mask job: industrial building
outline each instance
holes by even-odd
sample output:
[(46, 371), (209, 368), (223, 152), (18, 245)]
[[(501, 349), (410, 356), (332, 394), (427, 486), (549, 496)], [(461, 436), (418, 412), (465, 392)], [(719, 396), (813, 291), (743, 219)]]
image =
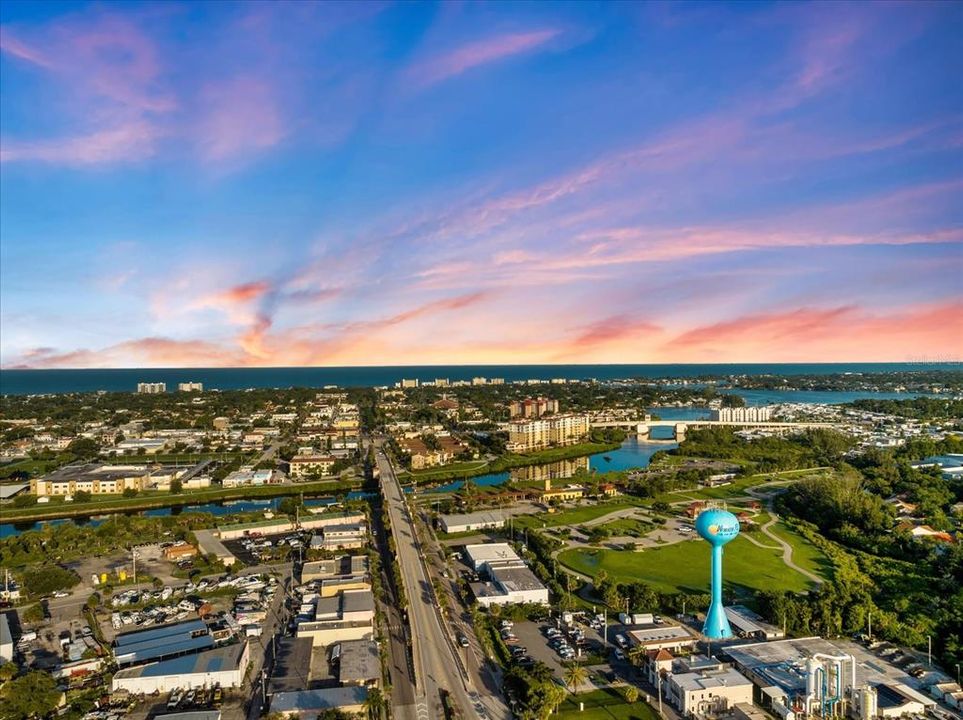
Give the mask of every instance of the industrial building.
[(879, 717), (893, 717), (920, 712), (936, 703), (908, 685), (909, 676), (884, 662), (867, 661), (853, 655), (860, 652), (860, 647), (846, 643), (835, 644), (817, 636), (729, 647), (725, 650), (736, 667), (759, 688), (763, 706), (785, 720), (792, 720), (803, 715), (818, 714), (824, 716), (850, 712), (866, 720)]
[(114, 640), (114, 655), (118, 666), (123, 667), (175, 657), (214, 647), (214, 639), (204, 622), (197, 619), (119, 635)]
[(166, 693), (176, 688), (188, 689), (219, 684), (225, 688), (241, 687), (249, 658), (249, 647), (246, 642), (120, 670), (113, 675), (112, 691), (126, 691), (132, 694)]
[(549, 591), (507, 543), (490, 543), (465, 546), (465, 552), (469, 563), (476, 572), (483, 572), (488, 575), (489, 581), (471, 583), (471, 587), (476, 598), (481, 605), (485, 606), (521, 603), (549, 604)]
[(675, 660), (666, 683), (668, 701), (675, 706), (684, 717), (703, 717), (723, 715), (732, 709), (736, 704), (752, 704), (753, 686), (752, 682), (736, 670), (714, 659), (699, 654), (689, 657)]
[(220, 560), (225, 567), (233, 565), (237, 562), (237, 559), (210, 530), (203, 530), (199, 529), (194, 531), (194, 535), (201, 553), (206, 556), (213, 554)]
[(734, 634), (739, 637), (760, 640), (776, 640), (784, 637), (785, 633), (779, 628), (766, 622), (758, 615), (744, 606), (740, 605), (725, 607), (725, 612)]
[(440, 529), (446, 533), (452, 533), (465, 532), (483, 529), (490, 529), (503, 527), (507, 521), (504, 513), (497, 511), (481, 511), (472, 513), (445, 515), (440, 515), (438, 519)]
[(476, 598), (480, 605), (487, 607), (494, 605), (533, 603), (549, 605), (549, 591), (531, 570), (526, 565), (519, 567), (493, 567), (488, 570), (490, 582), (471, 583), (471, 587)]
[(633, 647), (641, 647), (647, 650), (667, 650), (674, 651), (693, 648), (697, 641), (697, 637), (684, 626), (665, 624), (651, 624), (629, 630), (625, 633)]
[(522, 560), (508, 543), (487, 543), (481, 544), (466, 545), (464, 549), (468, 562), (476, 572), (486, 569), (499, 564), (524, 564)]

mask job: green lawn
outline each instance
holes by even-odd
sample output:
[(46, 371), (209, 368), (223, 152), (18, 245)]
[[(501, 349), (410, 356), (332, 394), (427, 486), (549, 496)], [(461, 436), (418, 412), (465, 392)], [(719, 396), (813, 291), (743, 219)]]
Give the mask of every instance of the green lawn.
[[(793, 550), (793, 561), (802, 568), (828, 579), (832, 577), (833, 571), (833, 566), (830, 560), (814, 545), (786, 525), (780, 520), (768, 529), (772, 533), (792, 546)], [(759, 533), (760, 540), (764, 542), (770, 539)]]
[(620, 518), (603, 524), (602, 526), (609, 530), (612, 537), (626, 536), (641, 537), (653, 530), (654, 525), (643, 520), (635, 518)]
[[(624, 582), (644, 582), (663, 592), (708, 593), (710, 576), (710, 549), (707, 543), (696, 539), (635, 552), (608, 550), (570, 549), (559, 554), (558, 559), (563, 565), (589, 576), (593, 576), (603, 568), (611, 578)], [(781, 558), (781, 550), (760, 548), (739, 536), (725, 547), (724, 578), (728, 587), (736, 591), (753, 591), (765, 589), (781, 589), (798, 592), (808, 589), (810, 584), (807, 578), (785, 566)], [(824, 568), (814, 563), (812, 571), (820, 574)], [(758, 534), (760, 542), (768, 540), (764, 535)]]
[[(658, 714), (652, 707), (643, 702), (644, 694), (640, 692), (640, 700), (633, 704), (629, 705), (615, 688), (607, 688), (573, 696), (569, 693), (566, 699), (559, 707), (558, 712), (551, 717), (563, 720), (658, 720)], [(579, 711), (579, 702), (584, 703), (584, 711)]]

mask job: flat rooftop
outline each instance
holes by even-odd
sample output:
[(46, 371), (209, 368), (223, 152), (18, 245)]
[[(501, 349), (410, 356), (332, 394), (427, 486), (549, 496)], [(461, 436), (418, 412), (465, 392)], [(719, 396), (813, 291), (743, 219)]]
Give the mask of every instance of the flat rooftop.
[(381, 667), (377, 643), (370, 640), (341, 641), (339, 674), (338, 678), (341, 683), (347, 683), (364, 682), (381, 677)]
[(465, 551), (471, 560), (473, 564), (477, 567), (484, 563), (512, 561), (520, 561), (519, 557), (508, 543), (484, 543), (465, 546)]
[(683, 626), (675, 625), (664, 625), (659, 625), (645, 626), (627, 631), (627, 633), (633, 640), (639, 644), (657, 643), (672, 640), (695, 640), (695, 636)]
[(270, 712), (293, 713), (316, 715), (322, 711), (335, 708), (363, 705), (368, 696), (368, 689), (361, 686), (342, 687), (277, 693), (272, 697), (270, 705)]
[(671, 681), (685, 691), (689, 692), (726, 687), (737, 687), (751, 685), (751, 681), (735, 669), (730, 668), (721, 672), (703, 673), (694, 672), (671, 675)]
[(480, 511), (472, 513), (440, 515), (439, 520), (447, 526), (458, 525), (475, 525), (490, 524), (495, 525), (504, 523), (506, 518), (505, 514), (499, 511)]
[(544, 585), (528, 567), (509, 568), (505, 567), (496, 567), (491, 570), (492, 579), (498, 583), (506, 592), (521, 592), (545, 589)]

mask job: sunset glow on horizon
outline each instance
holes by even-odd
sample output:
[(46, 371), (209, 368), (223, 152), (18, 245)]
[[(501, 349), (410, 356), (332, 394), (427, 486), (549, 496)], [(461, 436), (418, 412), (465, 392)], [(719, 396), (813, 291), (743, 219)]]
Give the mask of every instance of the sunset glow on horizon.
[(110, 4), (5, 2), (0, 10), (0, 362), (6, 368), (491, 364), (901, 361), (920, 355), (963, 358), (963, 95), (960, 80), (963, 3), (770, 4), (766, 3), (567, 4), (219, 3)]

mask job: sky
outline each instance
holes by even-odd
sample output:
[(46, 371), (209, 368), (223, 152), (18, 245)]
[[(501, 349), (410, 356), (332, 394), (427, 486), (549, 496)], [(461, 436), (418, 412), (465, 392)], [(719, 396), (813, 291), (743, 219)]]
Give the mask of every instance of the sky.
[(6, 368), (369, 365), (481, 363), (814, 362), (963, 359), (963, 3), (381, 3), (24, 3), (0, 3), (0, 365)]

